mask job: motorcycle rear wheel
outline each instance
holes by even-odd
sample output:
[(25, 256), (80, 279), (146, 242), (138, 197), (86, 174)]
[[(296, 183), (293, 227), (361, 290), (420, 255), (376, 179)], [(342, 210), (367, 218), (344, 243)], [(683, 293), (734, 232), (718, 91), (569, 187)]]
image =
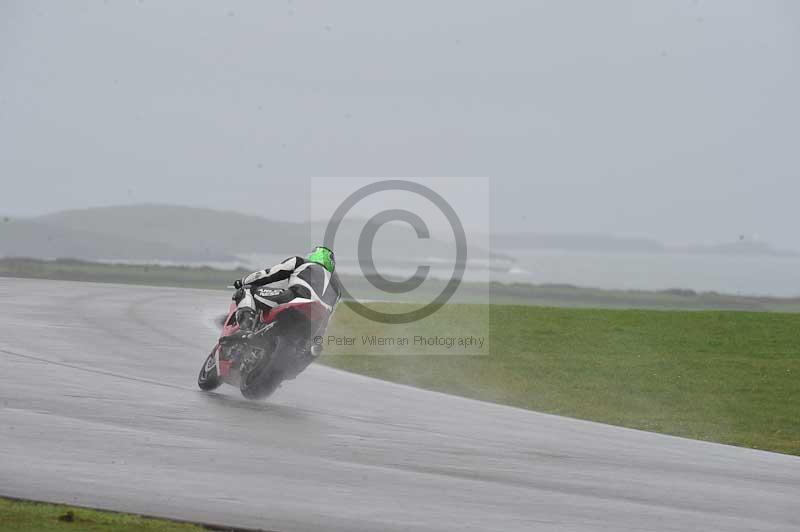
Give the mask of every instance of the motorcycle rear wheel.
[(269, 396), (276, 391), (284, 379), (282, 372), (272, 364), (272, 357), (268, 356), (264, 356), (253, 362), (243, 361), (241, 371), (240, 391), (243, 396), (248, 399), (255, 400), (263, 399)]

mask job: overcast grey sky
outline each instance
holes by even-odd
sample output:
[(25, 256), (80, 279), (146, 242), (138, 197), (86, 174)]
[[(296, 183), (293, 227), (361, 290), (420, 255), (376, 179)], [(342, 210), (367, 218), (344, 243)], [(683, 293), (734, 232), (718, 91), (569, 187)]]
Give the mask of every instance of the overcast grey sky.
[(492, 178), (492, 221), (496, 231), (591, 232), (654, 237), (669, 243), (710, 243), (755, 234), (779, 246), (800, 249), (798, 232), (800, 105), (800, 8), (796, 2), (718, 0), (679, 1), (336, 1), (222, 2), (172, 1), (0, 2), (0, 212), (21, 215), (78, 207), (152, 201), (223, 208), (298, 220), (305, 217), (310, 176), (488, 176)]

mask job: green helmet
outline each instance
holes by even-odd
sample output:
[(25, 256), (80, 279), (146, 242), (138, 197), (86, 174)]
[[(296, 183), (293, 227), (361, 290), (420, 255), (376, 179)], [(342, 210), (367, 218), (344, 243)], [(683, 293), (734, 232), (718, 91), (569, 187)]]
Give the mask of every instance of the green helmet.
[(307, 261), (316, 263), (321, 265), (332, 274), (335, 268), (335, 260), (334, 253), (329, 248), (322, 246), (316, 246), (307, 257)]

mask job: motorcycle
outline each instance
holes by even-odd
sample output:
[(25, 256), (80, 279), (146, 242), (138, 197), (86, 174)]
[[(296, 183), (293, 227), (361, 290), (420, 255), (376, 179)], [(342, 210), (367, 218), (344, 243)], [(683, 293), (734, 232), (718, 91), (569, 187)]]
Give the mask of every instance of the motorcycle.
[[(206, 359), (198, 375), (198, 385), (201, 390), (208, 391), (214, 390), (224, 383), (239, 387), (241, 394), (248, 399), (262, 399), (272, 395), (285, 380), (293, 379), (321, 354), (321, 347), (312, 340), (324, 331), (329, 315), (319, 303), (310, 301), (296, 303), (290, 303), (262, 311), (256, 318), (256, 324), (247, 338), (228, 342), (218, 341)], [(223, 324), (222, 338), (229, 337), (241, 329), (237, 320), (237, 303), (233, 301)]]

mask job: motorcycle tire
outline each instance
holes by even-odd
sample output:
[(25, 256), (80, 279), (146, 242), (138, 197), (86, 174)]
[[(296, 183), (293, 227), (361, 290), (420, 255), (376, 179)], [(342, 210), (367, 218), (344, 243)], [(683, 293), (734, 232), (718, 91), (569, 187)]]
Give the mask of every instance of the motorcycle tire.
[(221, 378), (219, 377), (217, 367), (215, 363), (215, 356), (219, 346), (218, 344), (212, 351), (204, 362), (202, 367), (198, 376), (198, 387), (204, 391), (210, 391), (219, 387), (223, 382)]
[(252, 362), (248, 361), (243, 362), (241, 374), (240, 389), (242, 396), (248, 399), (255, 400), (263, 399), (269, 396), (276, 391), (284, 379), (282, 371), (274, 365), (272, 357), (266, 356)]

